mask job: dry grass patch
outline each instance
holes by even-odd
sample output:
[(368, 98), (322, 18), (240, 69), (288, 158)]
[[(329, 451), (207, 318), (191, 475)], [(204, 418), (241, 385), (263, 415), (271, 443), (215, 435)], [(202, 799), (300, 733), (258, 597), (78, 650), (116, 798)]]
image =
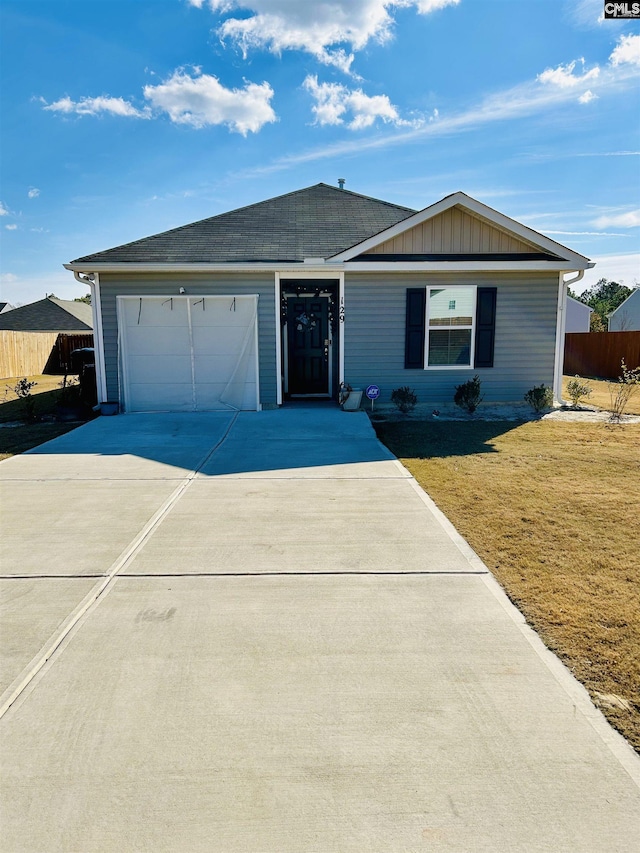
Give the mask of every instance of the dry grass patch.
[(41, 417), (53, 413), (61, 390), (60, 385), (64, 377), (59, 375), (36, 375), (25, 377), (7, 378), (0, 380), (0, 423), (18, 421), (23, 417), (23, 403), (18, 399), (14, 389), (19, 380), (24, 378), (37, 384), (31, 389), (31, 394), (34, 399), (36, 416)]
[[(21, 423), (16, 426), (0, 426), (0, 460), (30, 449), (67, 432), (77, 427), (79, 423), (48, 423)], [(53, 416), (60, 394), (60, 387), (63, 377), (59, 375), (35, 375), (26, 378), (37, 383), (31, 390), (34, 401), (34, 413), (39, 418)], [(13, 389), (21, 377), (0, 379), (0, 424), (15, 423), (20, 422), (24, 416), (24, 409), (22, 401), (18, 399)]]
[[(591, 395), (583, 400), (581, 404), (584, 405), (595, 406), (601, 409), (609, 410), (611, 406), (611, 398), (609, 389), (610, 383), (605, 380), (583, 378), (583, 381), (590, 385), (592, 389)], [(626, 410), (626, 414), (640, 415), (640, 388), (639, 391), (632, 397)], [(563, 400), (570, 400), (568, 393), (567, 388), (567, 383), (576, 377), (565, 375), (563, 378)]]
[(640, 751), (640, 496), (640, 425), (611, 425), (542, 421), (519, 424), (479, 421), (474, 423), (408, 422), (375, 424), (379, 437), (397, 455), (489, 567), (509, 595), (550, 648), (564, 660), (616, 728)]

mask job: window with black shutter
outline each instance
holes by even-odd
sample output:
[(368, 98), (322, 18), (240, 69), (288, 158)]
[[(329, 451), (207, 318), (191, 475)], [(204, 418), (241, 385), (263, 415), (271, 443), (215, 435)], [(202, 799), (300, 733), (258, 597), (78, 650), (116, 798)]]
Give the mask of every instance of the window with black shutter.
[(475, 357), (474, 364), (475, 368), (493, 368), (494, 358), (495, 334), (496, 305), (497, 287), (479, 287), (477, 292), (475, 347)]
[(426, 289), (422, 288), (408, 288), (406, 292), (406, 321), (405, 344), (405, 368), (424, 368), (425, 327), (425, 309)]
[(493, 368), (495, 337), (496, 303), (497, 288), (464, 285), (434, 286), (419, 288), (407, 288), (406, 297), (405, 368)]

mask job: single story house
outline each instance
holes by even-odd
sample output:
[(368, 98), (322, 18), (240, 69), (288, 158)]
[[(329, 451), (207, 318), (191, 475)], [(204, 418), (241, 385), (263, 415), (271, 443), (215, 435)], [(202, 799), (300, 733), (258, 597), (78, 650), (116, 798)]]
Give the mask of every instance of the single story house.
[(585, 333), (590, 331), (590, 319), (594, 309), (580, 301), (570, 296), (567, 296), (566, 314), (565, 333)]
[(336, 398), (341, 382), (356, 387), (378, 384), (381, 402), (388, 402), (395, 387), (411, 386), (422, 403), (451, 402), (455, 386), (479, 374), (486, 402), (520, 402), (527, 390), (542, 383), (561, 391), (567, 284), (577, 282), (591, 265), (588, 259), (458, 191), (419, 211), (322, 183), (82, 258), (64, 265), (92, 289), (99, 396), (101, 401), (118, 401), (123, 411), (253, 410), (276, 406), (291, 398)]
[(640, 331), (640, 288), (635, 288), (622, 304), (608, 315), (608, 331)]

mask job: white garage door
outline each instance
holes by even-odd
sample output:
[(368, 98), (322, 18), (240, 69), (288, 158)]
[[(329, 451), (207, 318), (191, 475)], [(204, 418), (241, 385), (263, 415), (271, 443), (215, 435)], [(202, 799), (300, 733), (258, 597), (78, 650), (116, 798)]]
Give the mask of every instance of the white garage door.
[(172, 411), (255, 410), (259, 408), (257, 327), (257, 295), (245, 296), (230, 296), (118, 297), (120, 373), (126, 411)]

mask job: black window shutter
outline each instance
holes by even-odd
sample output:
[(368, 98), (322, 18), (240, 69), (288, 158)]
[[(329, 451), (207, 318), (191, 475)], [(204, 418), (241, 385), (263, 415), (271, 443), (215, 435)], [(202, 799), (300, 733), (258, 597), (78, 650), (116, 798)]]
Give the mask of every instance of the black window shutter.
[(405, 369), (414, 368), (424, 368), (425, 327), (425, 311), (426, 287), (420, 288), (406, 288), (406, 321), (405, 344)]
[(496, 304), (497, 287), (478, 287), (477, 292), (476, 323), (475, 352), (474, 367), (479, 368), (493, 368), (494, 358)]

